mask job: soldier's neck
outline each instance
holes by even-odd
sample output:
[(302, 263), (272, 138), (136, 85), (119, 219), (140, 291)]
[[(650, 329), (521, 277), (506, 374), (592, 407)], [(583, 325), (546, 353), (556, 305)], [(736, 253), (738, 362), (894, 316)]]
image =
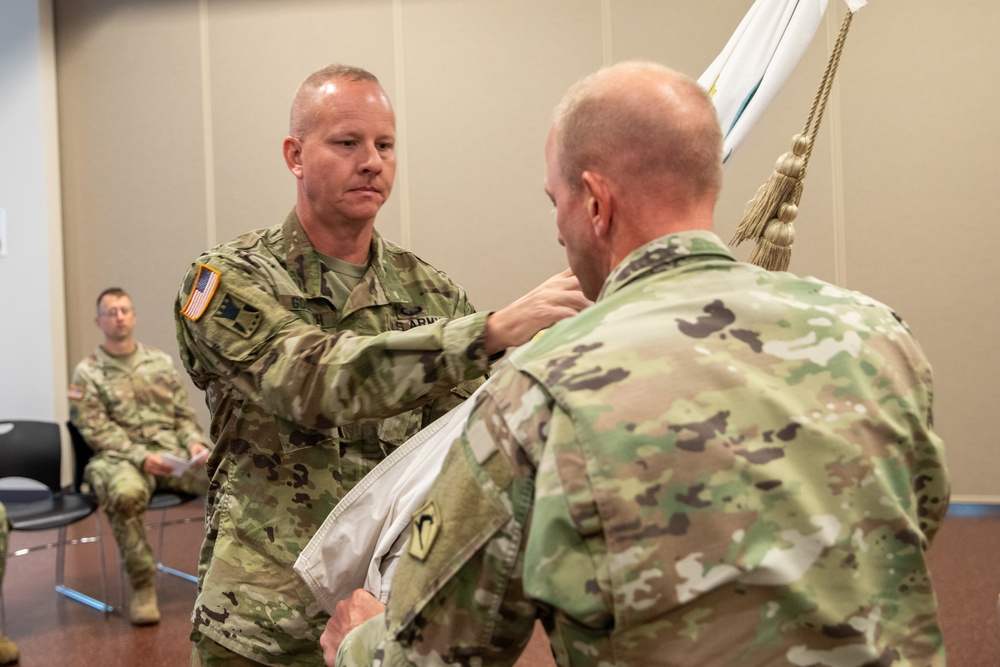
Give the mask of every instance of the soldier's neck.
[(130, 337), (130, 338), (120, 341), (108, 340), (107, 337), (101, 347), (109, 354), (116, 356), (123, 356), (131, 354), (136, 351), (137, 347), (135, 339)]
[(337, 224), (321, 222), (299, 214), (300, 223), (313, 248), (321, 253), (349, 263), (359, 265), (367, 263), (370, 250), (374, 223), (374, 219), (367, 221), (347, 221)]

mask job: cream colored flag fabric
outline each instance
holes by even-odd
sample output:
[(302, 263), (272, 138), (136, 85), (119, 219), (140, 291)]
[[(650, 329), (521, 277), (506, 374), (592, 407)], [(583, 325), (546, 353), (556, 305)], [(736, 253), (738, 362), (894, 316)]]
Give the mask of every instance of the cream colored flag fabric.
[(728, 160), (770, 103), (801, 58), (817, 30), (827, 5), (827, 0), (756, 0), (722, 51), (697, 81), (712, 95), (724, 134), (724, 159)]

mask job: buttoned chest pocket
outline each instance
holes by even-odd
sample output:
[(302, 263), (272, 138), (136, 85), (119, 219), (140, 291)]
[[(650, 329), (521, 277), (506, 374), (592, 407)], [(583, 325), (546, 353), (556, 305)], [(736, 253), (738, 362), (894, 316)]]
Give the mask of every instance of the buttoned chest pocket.
[(418, 408), (405, 413), (381, 420), (378, 425), (377, 433), (379, 441), (387, 446), (390, 450), (402, 444), (421, 429), (423, 421), (424, 408)]
[[(305, 451), (317, 451), (323, 447), (336, 447), (339, 443), (339, 436), (338, 429), (321, 430), (306, 428), (294, 422), (275, 417), (281, 451), (285, 454), (294, 454)], [(331, 457), (328, 452), (325, 456), (332, 462), (336, 460), (336, 456)]]

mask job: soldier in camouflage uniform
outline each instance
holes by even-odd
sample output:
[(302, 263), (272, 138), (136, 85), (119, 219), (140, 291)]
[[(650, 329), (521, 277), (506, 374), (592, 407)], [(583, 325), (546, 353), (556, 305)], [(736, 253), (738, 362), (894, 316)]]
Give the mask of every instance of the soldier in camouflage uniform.
[(193, 665), (323, 665), (318, 640), (328, 617), (292, 569), (296, 558), (337, 502), (372, 468), (412, 434), (468, 396), (486, 372), (492, 355), (529, 340), (536, 332), (590, 304), (568, 270), (546, 282), (518, 301), (494, 313), (476, 313), (461, 287), (411, 253), (387, 241), (374, 230), (375, 216), (391, 189), (394, 172), (394, 116), (387, 97), (374, 76), (358, 68), (331, 66), (308, 77), (295, 96), (284, 150), (287, 165), (297, 180), (297, 205), (283, 224), (243, 235), (202, 255), (185, 276), (177, 301), (177, 333), (184, 363), (195, 383), (207, 392), (216, 447), (210, 460), (207, 533), (200, 564), (200, 589), (193, 615)]
[[(341, 645), (336, 665), (511, 665), (529, 638), (535, 618), (543, 619), (558, 665), (828, 666), (944, 665), (944, 651), (925, 553), (947, 509), (948, 487), (941, 443), (931, 429), (931, 370), (909, 330), (889, 308), (856, 292), (735, 261), (725, 245), (709, 230), (721, 179), (721, 135), (710, 100), (694, 81), (650, 63), (624, 63), (601, 71), (574, 86), (558, 109), (546, 149), (546, 188), (555, 205), (559, 237), (585, 292), (598, 303), (512, 355), (483, 391), (422, 509), (414, 515), (409, 546), (394, 574), (387, 610), (354, 630)], [(343, 602), (332, 618), (329, 635), (342, 611), (348, 621), (360, 605)], [(339, 636), (324, 636), (324, 646), (335, 647)]]
[[(4, 575), (8, 551), (9, 528), (5, 506), (0, 502), (0, 587), (1, 589)], [(19, 658), (19, 652), (18, 648), (14, 642), (0, 632), (0, 665), (16, 662)]]
[(159, 622), (154, 577), (156, 570), (154, 555), (146, 537), (144, 515), (152, 493), (157, 489), (177, 490), (202, 495), (208, 486), (203, 457), (178, 478), (163, 455), (187, 459), (206, 451), (208, 442), (190, 405), (181, 378), (168, 354), (134, 340), (135, 312), (129, 295), (119, 288), (109, 288), (98, 297), (96, 323), (104, 334), (104, 342), (76, 366), (69, 391), (70, 419), (95, 454), (84, 472), (106, 512), (133, 590), (129, 612), (131, 621), (138, 626)]

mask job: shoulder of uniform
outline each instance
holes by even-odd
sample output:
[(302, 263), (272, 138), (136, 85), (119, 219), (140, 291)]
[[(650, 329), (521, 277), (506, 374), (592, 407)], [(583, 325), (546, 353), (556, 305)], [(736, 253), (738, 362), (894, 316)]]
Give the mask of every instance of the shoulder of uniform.
[(247, 249), (253, 247), (262, 242), (269, 243), (282, 236), (282, 229), (280, 225), (259, 229), (246, 232), (236, 237), (229, 242), (221, 245), (218, 248)]
[(170, 360), (171, 358), (167, 353), (157, 348), (145, 343), (137, 342), (138, 347), (145, 355), (163, 360)]
[(189, 295), (196, 281), (211, 272), (221, 278), (234, 271), (255, 274), (261, 271), (261, 266), (270, 265), (272, 269), (263, 269), (264, 273), (276, 269), (283, 269), (284, 260), (273, 250), (280, 241), (282, 232), (280, 226), (248, 232), (232, 240), (204, 252), (189, 266), (181, 285), (182, 294)]
[(91, 353), (78, 362), (74, 368), (73, 372), (73, 376), (85, 375), (97, 364), (97, 359), (95, 354)]
[(394, 245), (390, 248), (390, 244), (386, 241), (386, 257), (396, 270), (402, 273), (429, 278), (440, 284), (447, 284), (459, 287), (448, 274), (441, 270), (411, 251)]
[(259, 229), (246, 232), (228, 241), (203, 252), (193, 263), (194, 268), (201, 264), (211, 265), (214, 259), (222, 259), (233, 256), (240, 252), (253, 248), (263, 243), (269, 245), (281, 238), (282, 232), (281, 226)]

